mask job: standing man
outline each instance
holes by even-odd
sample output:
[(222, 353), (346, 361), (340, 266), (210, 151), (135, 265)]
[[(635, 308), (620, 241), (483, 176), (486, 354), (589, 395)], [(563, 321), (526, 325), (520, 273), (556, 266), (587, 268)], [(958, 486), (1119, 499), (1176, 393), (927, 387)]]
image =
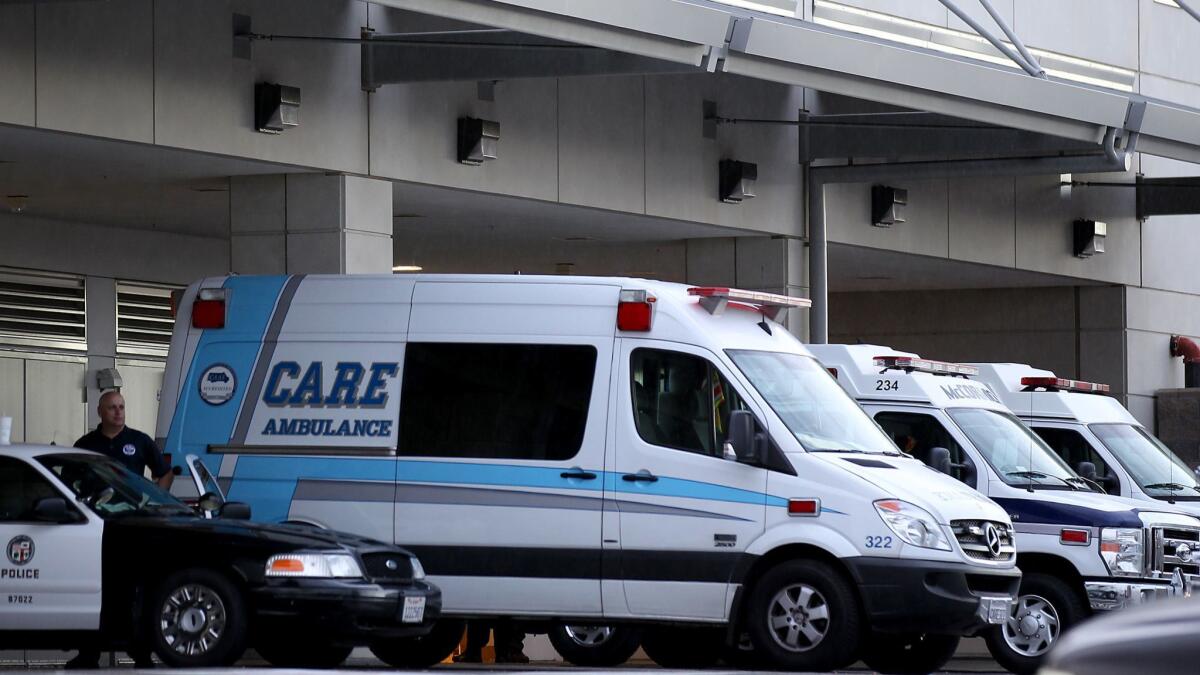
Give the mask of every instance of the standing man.
[(155, 443), (147, 434), (125, 426), (125, 400), (119, 391), (111, 390), (101, 395), (98, 406), (98, 412), (101, 422), (97, 428), (76, 441), (75, 447), (99, 452), (119, 461), (136, 474), (143, 475), (148, 466), (151, 474), (161, 488), (169, 490), (174, 477), (170, 467)]

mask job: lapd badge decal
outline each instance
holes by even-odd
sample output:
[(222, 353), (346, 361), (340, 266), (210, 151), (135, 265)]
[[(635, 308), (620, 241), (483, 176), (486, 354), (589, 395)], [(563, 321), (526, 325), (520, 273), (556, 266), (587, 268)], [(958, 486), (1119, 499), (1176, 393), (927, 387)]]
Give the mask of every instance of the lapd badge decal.
[(34, 542), (30, 537), (23, 535), (19, 535), (10, 540), (6, 548), (6, 554), (9, 561), (13, 564), (19, 566), (25, 565), (33, 559), (35, 550)]
[(136, 447), (132, 444), (125, 444), (122, 449), (123, 454), (127, 456), (132, 456), (136, 454)]
[(219, 406), (232, 399), (236, 390), (236, 378), (232, 369), (225, 364), (214, 364), (205, 369), (201, 375), (199, 383), (199, 392), (202, 400), (210, 405)]

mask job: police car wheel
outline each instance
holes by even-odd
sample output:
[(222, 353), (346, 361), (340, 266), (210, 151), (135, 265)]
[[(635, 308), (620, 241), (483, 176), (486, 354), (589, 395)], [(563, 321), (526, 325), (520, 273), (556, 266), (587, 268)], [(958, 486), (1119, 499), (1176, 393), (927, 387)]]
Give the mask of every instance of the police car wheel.
[(441, 662), (449, 656), (460, 643), (466, 628), (465, 622), (459, 620), (443, 619), (436, 622), (431, 631), (423, 636), (411, 638), (395, 638), (374, 643), (369, 647), (375, 656), (389, 665), (398, 668), (428, 668)]
[(831, 670), (845, 667), (857, 660), (862, 626), (860, 613), (854, 591), (838, 570), (823, 562), (812, 560), (791, 560), (779, 564), (765, 573), (755, 585), (750, 593), (745, 623), (756, 651), (772, 666), (790, 670)]
[(241, 657), (246, 645), (246, 617), (241, 594), (231, 582), (219, 573), (205, 569), (188, 569), (171, 574), (149, 594), (147, 610), (148, 632), (153, 649), (165, 664), (175, 667), (214, 667), (231, 665)]
[(723, 628), (700, 628), (654, 627), (646, 630), (642, 639), (642, 647), (648, 657), (663, 668), (686, 669), (696, 669), (710, 667), (718, 661), (721, 655), (721, 648), (725, 637)]
[(573, 665), (587, 667), (614, 667), (625, 663), (637, 650), (641, 641), (641, 630), (635, 626), (611, 625), (557, 624), (548, 631), (549, 640), (562, 658)]
[(1023, 576), (1015, 608), (1007, 623), (996, 627), (984, 635), (990, 653), (1001, 666), (1014, 673), (1033, 673), (1037, 671), (1047, 653), (1063, 632), (1085, 617), (1088, 611), (1080, 594), (1059, 578), (1044, 573), (1028, 573)]
[(311, 636), (292, 636), (290, 640), (285, 637), (277, 637), (255, 647), (260, 656), (272, 666), (288, 668), (316, 668), (323, 669), (334, 668), (342, 664), (351, 654), (353, 647), (324, 644), (312, 640)]
[(953, 656), (960, 641), (959, 636), (922, 634), (912, 635), (880, 634), (875, 632), (867, 637), (863, 648), (862, 661), (870, 668), (884, 674), (916, 674), (921, 675), (941, 669)]

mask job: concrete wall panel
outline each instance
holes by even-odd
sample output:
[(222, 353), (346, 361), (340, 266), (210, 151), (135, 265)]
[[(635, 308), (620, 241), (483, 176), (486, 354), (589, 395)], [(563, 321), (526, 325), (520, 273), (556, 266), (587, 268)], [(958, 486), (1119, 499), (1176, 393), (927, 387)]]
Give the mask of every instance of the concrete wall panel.
[(1015, 266), (1015, 184), (1013, 178), (983, 178), (952, 181), (949, 185), (949, 258), (1009, 267)]
[(0, 122), (27, 125), (35, 125), (36, 101), (35, 88), (36, 84), (35, 65), (35, 3), (0, 3), (0, 91), (5, 92), (0, 98)]
[(1125, 405), (1132, 415), (1141, 423), (1154, 433), (1156, 431), (1155, 408), (1155, 397), (1140, 395), (1130, 394), (1126, 396)]
[(37, 3), (37, 124), (44, 128), (143, 142), (154, 141), (154, 8), (152, 0), (112, 0), (105, 2)]
[(1127, 303), (1128, 329), (1134, 330), (1181, 334), (1187, 336), (1200, 336), (1200, 297), (1188, 294), (1160, 291), (1142, 288), (1129, 288)]
[(1129, 0), (1056, 0), (1050, 3), (1043, 0), (1014, 0), (1014, 29), (1026, 45), (1130, 69), (1138, 69), (1138, 4)]
[(1079, 335), (1079, 370), (1077, 377), (1086, 381), (1106, 383), (1112, 386), (1112, 395), (1119, 396), (1124, 394), (1126, 342), (1125, 338), (1126, 332), (1121, 330), (1082, 330)]
[[(976, 2), (958, 2), (958, 6), (975, 20), (999, 36), (1003, 37), (1003, 33), (980, 3)], [(992, 4), (1007, 24), (1012, 27), (1015, 15), (1014, 8), (1014, 0), (992, 0)], [(968, 25), (951, 12), (947, 11), (947, 26), (953, 29), (974, 32)]]
[[(914, 2), (910, 0), (838, 0), (843, 4), (906, 18), (925, 23), (946, 27), (949, 13), (939, 2)], [(962, 3), (965, 5), (974, 3)]]
[[(1181, 57), (1181, 55), (1194, 53), (1195, 45), (1200, 42), (1200, 23), (1193, 20), (1180, 8), (1168, 6), (1153, 0), (1138, 0), (1140, 16), (1140, 66), (1145, 73), (1193, 82), (1200, 81), (1200, 61), (1194, 58)], [(1151, 96), (1160, 96), (1147, 90), (1146, 85), (1147, 75), (1142, 74), (1143, 92)]]
[(560, 79), (558, 88), (559, 200), (563, 202), (644, 214), (646, 198), (644, 121), (645, 117), (644, 78), (639, 76), (625, 77), (588, 77)]
[(344, 263), (343, 272), (350, 274), (385, 274), (391, 272), (392, 262), (392, 243), (390, 235), (348, 230), (344, 232)]
[(947, 258), (949, 246), (947, 180), (927, 181), (889, 181), (889, 185), (908, 189), (909, 201), (903, 211), (906, 222), (896, 224), (888, 228), (874, 227), (871, 222), (870, 203), (871, 183), (827, 185), (825, 189), (826, 219), (829, 240), (838, 242)]
[(286, 234), (252, 233), (244, 235), (233, 235), (231, 243), (231, 272), (239, 274), (283, 274), (287, 273), (286, 244)]
[(1127, 334), (1127, 355), (1128, 363), (1129, 393), (1147, 396), (1152, 396), (1157, 390), (1165, 388), (1181, 388), (1184, 384), (1184, 369), (1181, 359), (1169, 356), (1169, 333), (1164, 333), (1129, 330)]

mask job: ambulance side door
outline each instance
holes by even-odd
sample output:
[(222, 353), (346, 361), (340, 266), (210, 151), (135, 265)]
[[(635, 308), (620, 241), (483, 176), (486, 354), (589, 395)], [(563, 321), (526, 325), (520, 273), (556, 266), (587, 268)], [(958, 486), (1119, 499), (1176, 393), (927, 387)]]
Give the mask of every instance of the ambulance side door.
[[(39, 469), (22, 458), (0, 456), (0, 544), (4, 547), (0, 567), (0, 630), (96, 630), (99, 626), (101, 602), (101, 550), (104, 524), (99, 517), (83, 508)], [(68, 522), (48, 522), (35, 514), (34, 506), (40, 499), (59, 497), (66, 502)]]

